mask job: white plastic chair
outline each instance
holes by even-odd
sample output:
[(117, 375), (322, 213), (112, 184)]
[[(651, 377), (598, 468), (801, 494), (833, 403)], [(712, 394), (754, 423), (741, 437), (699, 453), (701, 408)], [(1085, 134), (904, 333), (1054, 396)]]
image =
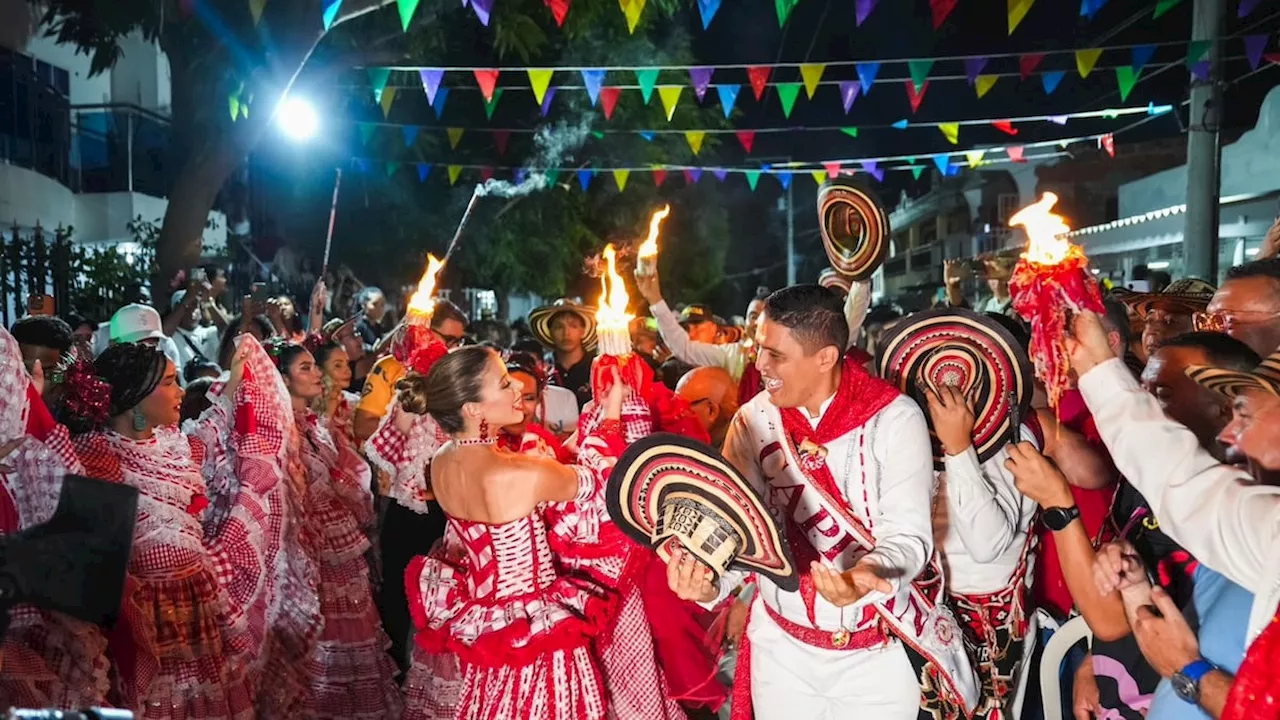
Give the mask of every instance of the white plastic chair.
[(1082, 616), (1076, 616), (1060, 626), (1047, 643), (1041, 657), (1040, 672), (1040, 681), (1044, 720), (1062, 720), (1062, 685), (1060, 676), (1062, 663), (1070, 650), (1082, 639), (1092, 637), (1091, 631)]

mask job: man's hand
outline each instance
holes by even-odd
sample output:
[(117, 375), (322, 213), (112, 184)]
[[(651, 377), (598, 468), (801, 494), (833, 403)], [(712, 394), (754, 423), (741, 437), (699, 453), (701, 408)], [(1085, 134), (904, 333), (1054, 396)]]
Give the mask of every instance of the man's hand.
[(959, 285), (962, 281), (963, 277), (964, 261), (960, 259), (948, 259), (944, 261), (944, 283), (948, 286)]
[(324, 308), (327, 302), (328, 295), (325, 283), (323, 279), (318, 279), (311, 294), (310, 303), (310, 310), (313, 315), (318, 314), (323, 314)]
[(683, 548), (678, 548), (671, 556), (666, 565), (669, 588), (682, 600), (706, 603), (714, 600), (719, 593), (717, 587), (711, 582), (712, 572)]
[(1076, 672), (1073, 687), (1073, 715), (1075, 720), (1093, 720), (1102, 715), (1104, 711), (1100, 703), (1100, 694), (1097, 684), (1092, 662), (1092, 656), (1087, 654)]
[(1024, 442), (1008, 446), (1009, 457), (1005, 462), (1005, 466), (1014, 476), (1017, 489), (1043, 507), (1070, 507), (1075, 503), (1066, 479), (1053, 463), (1039, 453), (1031, 443)]
[(1255, 259), (1260, 260), (1275, 257), (1280, 254), (1280, 217), (1278, 217), (1265, 235), (1258, 253)]
[(1169, 678), (1174, 673), (1200, 658), (1198, 642), (1182, 613), (1170, 597), (1162, 588), (1154, 587), (1150, 593), (1155, 607), (1147, 606), (1138, 608), (1132, 628), (1140, 648), (1148, 662), (1162, 677)]
[(1126, 541), (1119, 541), (1106, 544), (1098, 550), (1095, 557), (1094, 576), (1100, 594), (1108, 595), (1116, 591), (1121, 591), (1137, 586), (1149, 584), (1140, 559), (1131, 544)]
[(811, 564), (811, 574), (816, 588), (823, 598), (838, 608), (853, 604), (869, 593), (876, 590), (886, 593), (892, 592), (892, 586), (889, 581), (879, 576), (873, 563), (860, 561), (851, 569), (842, 573), (827, 567), (815, 560)]
[(1082, 376), (1098, 365), (1115, 357), (1107, 338), (1107, 333), (1098, 315), (1090, 311), (1081, 311), (1074, 316), (1072, 331), (1065, 341), (1072, 366), (1078, 376)]
[(657, 305), (663, 301), (660, 285), (659, 277), (655, 268), (654, 273), (647, 275), (636, 274), (635, 278), (638, 289), (642, 296), (650, 306)]
[(941, 386), (935, 391), (926, 387), (926, 395), (929, 413), (934, 430), (948, 455), (955, 456), (965, 452), (971, 445), (975, 419), (973, 402), (957, 389), (950, 386)]

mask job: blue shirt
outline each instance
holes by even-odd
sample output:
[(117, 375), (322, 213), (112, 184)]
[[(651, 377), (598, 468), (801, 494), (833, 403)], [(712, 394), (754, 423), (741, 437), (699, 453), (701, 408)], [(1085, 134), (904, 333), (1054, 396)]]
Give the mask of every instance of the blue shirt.
[[(1214, 571), (1200, 564), (1195, 571), (1192, 602), (1199, 620), (1198, 638), (1201, 655), (1211, 663), (1234, 674), (1243, 660), (1247, 626), (1253, 602), (1253, 594)], [(1201, 709), (1178, 698), (1168, 679), (1159, 682), (1148, 716), (1148, 720), (1206, 720), (1210, 716)]]

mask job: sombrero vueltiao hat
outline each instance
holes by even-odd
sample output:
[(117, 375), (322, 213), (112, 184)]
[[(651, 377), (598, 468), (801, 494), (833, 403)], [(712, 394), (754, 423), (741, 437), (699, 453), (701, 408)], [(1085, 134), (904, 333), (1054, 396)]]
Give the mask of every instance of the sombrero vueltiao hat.
[(551, 331), (552, 320), (561, 313), (570, 313), (579, 317), (585, 324), (583, 347), (589, 352), (594, 352), (597, 342), (597, 325), (594, 308), (587, 307), (563, 297), (550, 305), (541, 306), (531, 311), (528, 316), (528, 324), (536, 339), (546, 347), (554, 347)]
[(753, 488), (731, 464), (711, 448), (678, 435), (657, 432), (631, 444), (613, 468), (606, 495), (609, 514), (617, 526), (632, 539), (655, 550), (660, 559), (667, 560), (681, 545), (712, 570), (717, 579), (729, 568), (761, 573), (785, 590), (796, 591), (800, 581), (786, 541)]
[[(1014, 419), (1023, 417), (1029, 408), (1033, 392), (1033, 375), (1030, 362), (1013, 336), (993, 319), (966, 309), (939, 309), (916, 313), (905, 318), (887, 333), (878, 351), (877, 364), (880, 374), (927, 409), (927, 401), (922, 382), (932, 390), (944, 385), (955, 387), (975, 402), (975, 421), (972, 443), (981, 463), (989, 459), (1013, 436)], [(935, 443), (935, 468), (942, 469), (941, 450)]]
[(817, 205), (822, 242), (832, 269), (855, 280), (868, 279), (883, 261), (887, 251), (890, 233), (889, 220), (880, 204), (868, 193), (847, 181), (838, 179), (822, 185), (817, 194)]
[(1280, 397), (1280, 350), (1263, 360), (1257, 368), (1248, 372), (1224, 369), (1208, 366), (1191, 366), (1186, 369), (1186, 375), (1205, 388), (1232, 399), (1246, 390), (1262, 390)]
[(1218, 288), (1208, 282), (1193, 278), (1184, 278), (1174, 281), (1159, 293), (1133, 293), (1121, 298), (1123, 302), (1131, 307), (1137, 315), (1144, 318), (1155, 307), (1165, 307), (1173, 311), (1188, 314), (1204, 311)]
[(841, 274), (833, 268), (828, 267), (821, 272), (818, 278), (818, 284), (824, 287), (838, 291), (842, 295), (847, 296), (851, 290), (853, 280), (849, 277)]

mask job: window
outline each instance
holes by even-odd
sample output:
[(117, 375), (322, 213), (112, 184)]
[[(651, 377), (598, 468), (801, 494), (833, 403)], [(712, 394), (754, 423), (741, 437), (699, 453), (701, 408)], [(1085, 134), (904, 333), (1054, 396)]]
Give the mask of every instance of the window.
[(1004, 193), (999, 195), (997, 200), (998, 206), (998, 221), (1002, 224), (1007, 224), (1009, 218), (1013, 216), (1019, 209), (1019, 196), (1016, 194)]

